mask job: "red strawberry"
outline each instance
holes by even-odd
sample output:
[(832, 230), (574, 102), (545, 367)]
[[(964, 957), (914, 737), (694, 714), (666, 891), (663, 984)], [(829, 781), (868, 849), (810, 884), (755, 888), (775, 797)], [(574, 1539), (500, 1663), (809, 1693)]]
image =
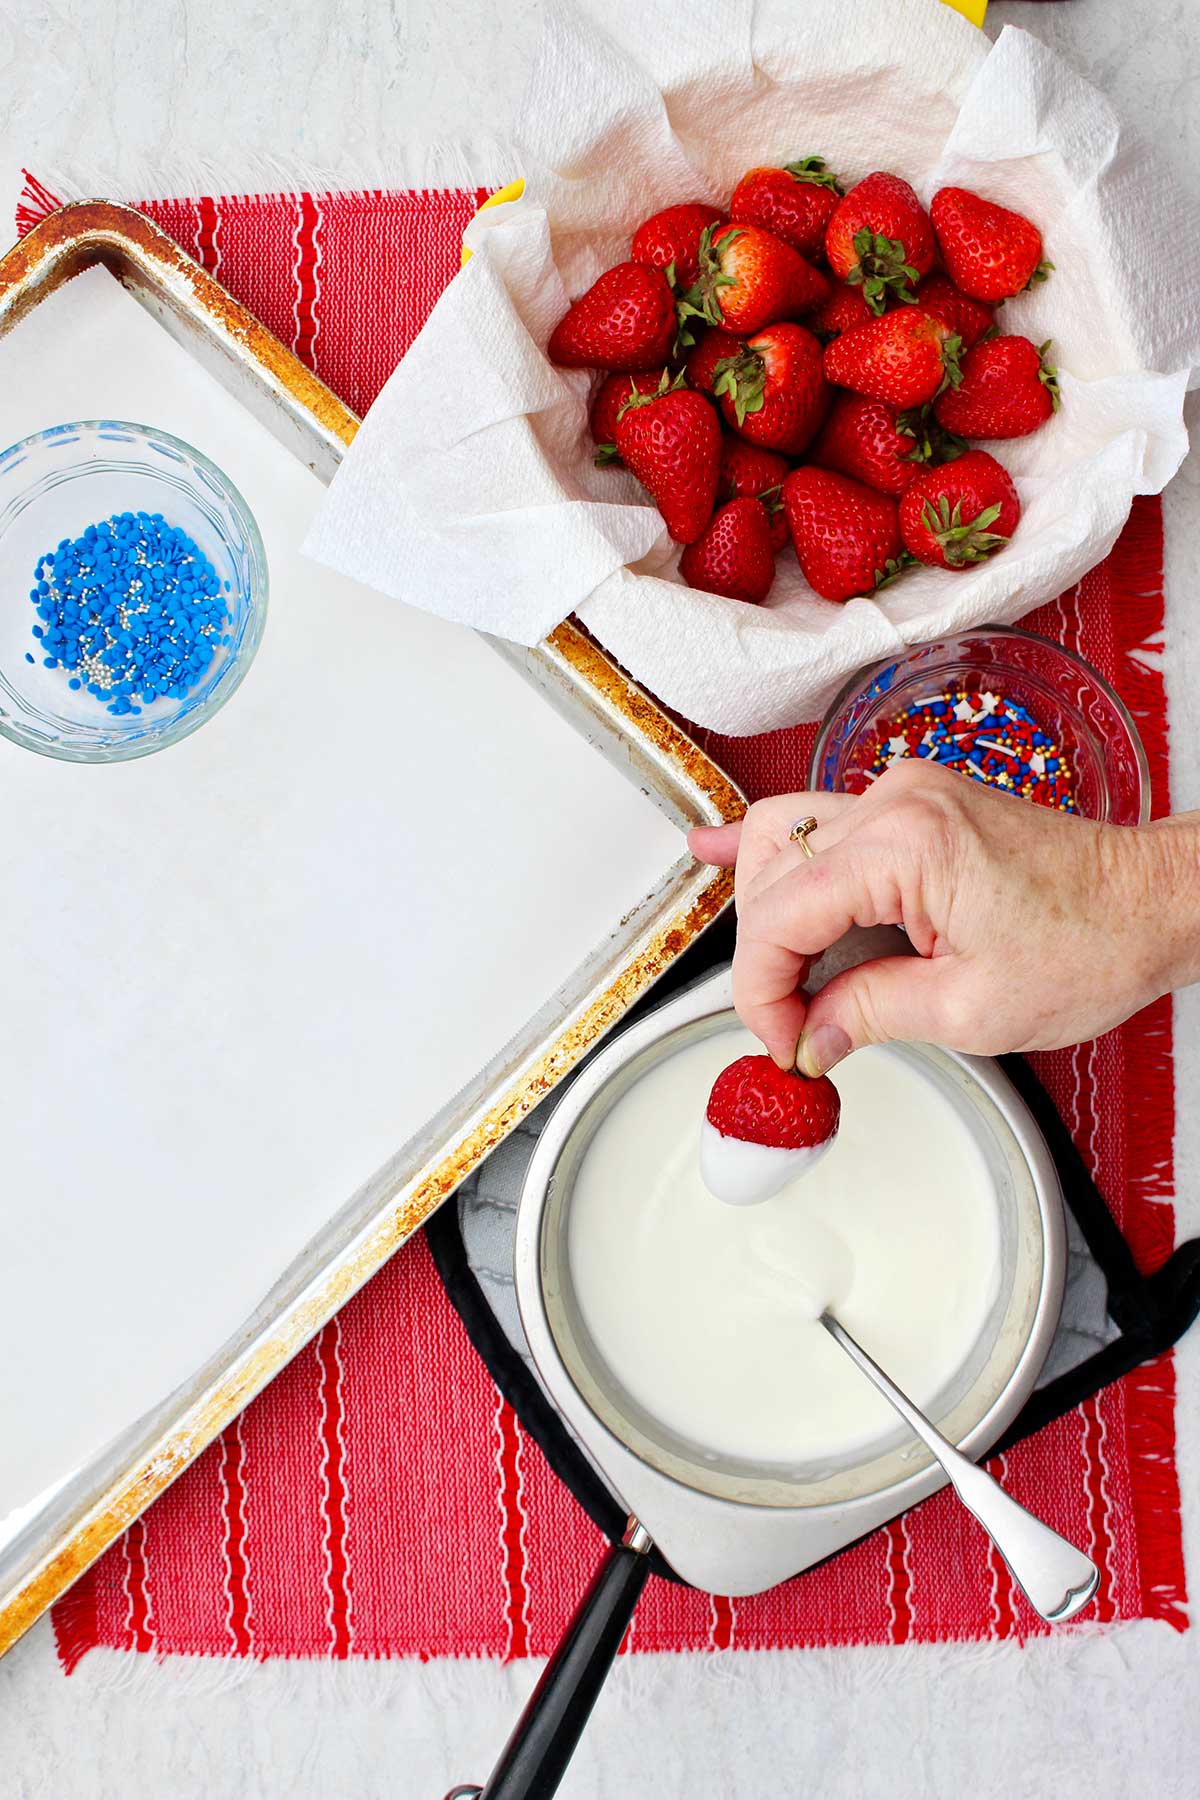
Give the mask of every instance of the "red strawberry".
[(756, 604), (765, 599), (774, 579), (775, 563), (767, 508), (756, 497), (737, 498), (720, 507), (701, 536), (685, 547), (680, 560), (680, 573), (690, 587)]
[(930, 221), (911, 185), (891, 173), (874, 172), (855, 185), (840, 202), (827, 227), (825, 245), (829, 266), (837, 278), (860, 287), (873, 313), (882, 313), (890, 293), (908, 301), (919, 278), (930, 271), (934, 258), (934, 237)]
[(829, 404), (829, 392), (823, 371), (821, 349), (813, 334), (800, 324), (782, 322), (752, 336), (738, 355), (718, 365), (714, 389), (727, 422), (749, 441), (766, 448), (797, 456), (808, 446), (823, 420)]
[(759, 1054), (742, 1056), (718, 1075), (710, 1094), (706, 1112), (707, 1121), (723, 1136), (781, 1149), (807, 1149), (827, 1142), (837, 1134), (840, 1118), (840, 1096), (827, 1075), (813, 1079), (780, 1069), (771, 1057)]
[(942, 321), (952, 335), (959, 337), (964, 350), (971, 349), (994, 325), (994, 314), (991, 305), (961, 293), (946, 274), (935, 270), (920, 282), (916, 290), (916, 304)]
[(701, 536), (711, 516), (715, 498), (721, 450), (721, 433), (715, 409), (702, 395), (676, 384), (652, 396), (632, 396), (617, 423), (616, 446), (621, 459), (654, 497), (671, 538), (680, 543), (691, 543)]
[(620, 411), (633, 392), (650, 395), (659, 391), (665, 370), (651, 373), (612, 373), (602, 382), (592, 402), (589, 418), (591, 433), (598, 447), (595, 459), (598, 466), (619, 461), (615, 446), (616, 425)]
[(552, 362), (567, 367), (591, 367), (631, 371), (656, 370), (669, 360), (676, 332), (675, 299), (663, 272), (631, 260), (604, 273), (570, 308), (550, 337), (547, 351)]
[(757, 225), (769, 231), (810, 260), (823, 255), (825, 229), (837, 205), (841, 190), (837, 180), (820, 157), (808, 157), (780, 167), (756, 167), (747, 172), (735, 188), (730, 205), (730, 218), (732, 222)]
[(839, 472), (898, 499), (916, 478), (922, 468), (920, 426), (884, 402), (849, 393), (836, 395), (829, 416), (810, 453), (810, 460), (818, 466)]
[(787, 522), (782, 508), (781, 485), (790, 468), (786, 458), (751, 444), (740, 438), (730, 436), (724, 439), (718, 481), (718, 496), (724, 499), (759, 498), (767, 508), (773, 549), (778, 550), (788, 542)]
[(964, 294), (985, 301), (995, 302), (1014, 295), (1047, 277), (1054, 264), (1042, 262), (1042, 238), (1037, 228), (1020, 214), (986, 200), (969, 190), (950, 187), (937, 191), (930, 206), (940, 252), (951, 279)]
[(1038, 348), (1023, 336), (1007, 335), (981, 341), (963, 359), (960, 385), (942, 394), (935, 404), (935, 418), (948, 430), (970, 438), (997, 439), (1026, 436), (1045, 423), (1060, 404), (1055, 370), (1044, 361), (1049, 341)]
[(710, 328), (701, 333), (697, 341), (687, 354), (685, 361), (685, 369), (688, 385), (702, 392), (713, 393), (715, 370), (718, 363), (738, 354), (743, 349), (743, 340), (732, 333), (716, 328)]
[(893, 311), (843, 333), (824, 350), (824, 370), (828, 380), (862, 394), (901, 407), (920, 406), (931, 400), (945, 382), (955, 383), (958, 376), (957, 343), (940, 320), (914, 306)]
[(897, 572), (902, 545), (895, 501), (843, 475), (810, 466), (793, 470), (783, 484), (783, 499), (789, 527), (803, 574), (814, 591), (828, 600), (841, 600), (871, 592)]
[(822, 344), (830, 342), (844, 331), (869, 321), (875, 316), (862, 295), (861, 289), (842, 286), (834, 289), (829, 299), (813, 312), (807, 315), (806, 322)]
[(669, 207), (651, 216), (639, 226), (632, 239), (631, 254), (634, 261), (665, 270), (669, 280), (680, 290), (690, 287), (699, 278), (698, 255), (700, 237), (705, 228), (723, 220), (720, 209), (701, 203), (686, 203)]
[(963, 570), (989, 557), (1009, 541), (1020, 518), (1020, 504), (1014, 484), (1004, 467), (985, 451), (971, 450), (949, 465), (920, 472), (900, 503), (900, 523), (905, 546), (909, 553), (931, 566)]
[(701, 238), (699, 279), (678, 306), (681, 326), (693, 317), (743, 335), (755, 332), (770, 321), (794, 318), (821, 303), (830, 293), (826, 279), (787, 244), (757, 226), (708, 227)]

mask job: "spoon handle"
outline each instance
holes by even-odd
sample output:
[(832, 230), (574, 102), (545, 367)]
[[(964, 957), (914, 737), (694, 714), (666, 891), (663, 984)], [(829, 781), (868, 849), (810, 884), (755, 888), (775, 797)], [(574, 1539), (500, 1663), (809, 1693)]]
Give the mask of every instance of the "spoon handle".
[(1036, 1612), (1049, 1623), (1066, 1622), (1090, 1602), (1099, 1583), (1099, 1572), (1088, 1557), (1009, 1496), (987, 1472), (975, 1465), (944, 1437), (830, 1312), (823, 1313), (820, 1323), (890, 1402), (941, 1465), (959, 1497), (995, 1543), (1014, 1577)]

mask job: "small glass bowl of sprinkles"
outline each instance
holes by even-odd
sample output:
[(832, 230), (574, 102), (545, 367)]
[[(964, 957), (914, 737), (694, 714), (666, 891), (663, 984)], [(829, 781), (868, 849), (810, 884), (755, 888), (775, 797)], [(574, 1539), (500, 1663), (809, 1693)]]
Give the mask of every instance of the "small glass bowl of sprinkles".
[(265, 552), (257, 526), (242, 496), (220, 469), (194, 448), (165, 432), (123, 421), (88, 421), (57, 426), (29, 437), (0, 454), (0, 733), (25, 747), (61, 760), (102, 763), (136, 758), (180, 741), (214, 715), (240, 685), (258, 649), (266, 619), (268, 580)]
[(1150, 817), (1149, 773), (1145, 753), (1133, 718), (1108, 681), (1077, 654), (1050, 640), (1013, 627), (985, 627), (914, 648), (903, 657), (859, 672), (835, 699), (818, 733), (810, 768), (810, 788), (860, 794), (896, 763), (913, 757), (927, 760), (1034, 804), (1107, 823), (1142, 824)]

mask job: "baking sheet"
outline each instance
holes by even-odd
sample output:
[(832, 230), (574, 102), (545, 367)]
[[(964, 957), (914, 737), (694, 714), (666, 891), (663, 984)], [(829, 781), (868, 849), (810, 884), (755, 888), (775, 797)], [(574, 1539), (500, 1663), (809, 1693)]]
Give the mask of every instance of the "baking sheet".
[(1, 1356), (7, 1371), (0, 1450), (0, 1519), (94, 1458), (114, 1435), (165, 1397), (233, 1333), (340, 1203), (369, 1182), (402, 1142), (488, 1061), (678, 859), (675, 827), (479, 638), (329, 574), (295, 552), (321, 485), (101, 268), (52, 295), (0, 345), (0, 435), (5, 443), (67, 417), (114, 416), (155, 424), (196, 444), (229, 473), (258, 517), (271, 565), (271, 606), (262, 649), (239, 694), (194, 737), (158, 756), (100, 769), (53, 763), (0, 740), (0, 821), (6, 853), (0, 980), (8, 1026), (0, 1052)]

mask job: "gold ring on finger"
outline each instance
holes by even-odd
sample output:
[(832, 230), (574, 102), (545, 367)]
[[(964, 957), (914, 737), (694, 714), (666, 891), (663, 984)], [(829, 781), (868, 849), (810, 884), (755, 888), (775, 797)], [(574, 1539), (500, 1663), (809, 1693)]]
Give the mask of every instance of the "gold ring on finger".
[(814, 853), (808, 841), (809, 835), (818, 828), (818, 822), (815, 817), (807, 816), (796, 821), (791, 827), (788, 834), (789, 841), (799, 843), (807, 857), (813, 858)]

